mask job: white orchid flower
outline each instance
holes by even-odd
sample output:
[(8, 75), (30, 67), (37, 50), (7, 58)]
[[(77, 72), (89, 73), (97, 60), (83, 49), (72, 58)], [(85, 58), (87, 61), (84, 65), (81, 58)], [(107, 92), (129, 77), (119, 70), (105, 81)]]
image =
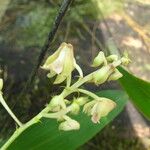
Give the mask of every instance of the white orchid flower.
[(63, 42), (55, 53), (48, 57), (46, 61), (42, 67), (42, 69), (44, 69), (50, 71), (50, 72), (47, 76), (50, 78), (56, 75), (57, 75), (56, 80), (55, 79), (54, 84), (58, 84), (62, 82), (70, 76), (71, 76), (72, 71), (76, 68), (79, 73), (80, 76), (83, 77), (83, 74), (81, 68), (76, 63), (74, 56), (73, 46), (70, 44), (64, 43)]
[(110, 112), (116, 107), (116, 103), (113, 101), (107, 98), (101, 97), (99, 98), (101, 99), (95, 100), (94, 100), (84, 105), (83, 111), (89, 115), (92, 116), (91, 119), (93, 123), (99, 123), (99, 122), (101, 118), (102, 117), (103, 117), (107, 116), (109, 112)]

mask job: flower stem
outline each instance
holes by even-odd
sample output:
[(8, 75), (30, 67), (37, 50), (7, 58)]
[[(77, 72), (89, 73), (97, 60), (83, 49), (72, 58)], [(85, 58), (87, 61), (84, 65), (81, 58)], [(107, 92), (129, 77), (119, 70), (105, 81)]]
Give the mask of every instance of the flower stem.
[(98, 98), (100, 97), (95, 94), (89, 91), (82, 89), (78, 89), (78, 91), (91, 97), (94, 99), (100, 99)]
[[(1, 150), (6, 150), (20, 134), (24, 131), (29, 127), (36, 123), (43, 117), (48, 117), (48, 116), (49, 115), (44, 115), (47, 114), (51, 109), (49, 105), (47, 105), (41, 112), (29, 121), (16, 130), (14, 133), (9, 139), (2, 147)], [(90, 74), (82, 78), (75, 83), (67, 89), (67, 88), (63, 90), (61, 94), (62, 94), (64, 98), (70, 94), (74, 92), (78, 91), (78, 87), (79, 87), (83, 84), (91, 79), (93, 73)], [(91, 97), (98, 98), (95, 94), (93, 96), (90, 92)], [(81, 89), (82, 93), (86, 91), (82, 90)], [(87, 94), (87, 93), (88, 92), (84, 93)], [(53, 116), (49, 116), (50, 117), (51, 117)], [(89, 95), (89, 92), (88, 93)]]
[(3, 106), (7, 111), (9, 114), (20, 127), (22, 126), (22, 124), (19, 120), (11, 110), (6, 103), (1, 93), (0, 96), (0, 101)]
[(66, 82), (67, 80), (66, 84), (67, 82), (66, 86), (69, 87), (70, 87), (71, 83), (71, 78), (72, 74), (70, 74), (67, 79)]

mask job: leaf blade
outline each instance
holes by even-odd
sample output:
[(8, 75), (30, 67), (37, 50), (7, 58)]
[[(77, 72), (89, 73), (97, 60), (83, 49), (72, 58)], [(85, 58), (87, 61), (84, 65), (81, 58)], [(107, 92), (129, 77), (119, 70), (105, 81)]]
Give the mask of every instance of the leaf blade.
[(140, 111), (147, 119), (150, 119), (150, 83), (139, 78), (131, 74), (127, 71), (121, 67), (119, 67), (119, 71), (123, 74), (123, 77), (119, 79), (119, 81), (122, 86), (125, 90), (131, 99), (132, 101), (135, 105)]

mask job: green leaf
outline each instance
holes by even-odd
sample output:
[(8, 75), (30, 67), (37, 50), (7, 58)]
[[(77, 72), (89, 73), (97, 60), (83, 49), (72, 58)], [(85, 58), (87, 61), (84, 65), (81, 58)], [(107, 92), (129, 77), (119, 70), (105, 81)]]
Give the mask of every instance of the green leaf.
[(93, 124), (91, 121), (90, 117), (89, 117), (82, 113), (75, 118), (80, 122), (81, 126), (80, 130), (74, 131), (70, 131), (66, 132), (58, 130), (58, 124), (55, 120), (49, 119), (42, 119), (42, 123), (38, 123), (32, 126), (26, 130), (9, 146), (7, 150), (74, 150), (86, 142), (99, 132), (99, 131), (111, 121), (120, 113), (125, 105), (128, 98), (126, 94), (122, 91), (114, 90), (110, 90), (108, 91), (104, 91), (97, 93), (100, 96), (104, 96), (113, 100), (117, 103), (117, 107), (106, 117), (102, 118), (100, 124)]
[(134, 76), (128, 72), (124, 69), (120, 67), (119, 66), (119, 70), (123, 75), (123, 77), (119, 79), (120, 82), (123, 87), (124, 88), (131, 99), (132, 101), (135, 105), (140, 111), (141, 113), (142, 111), (143, 115), (149, 119), (150, 119), (150, 83), (143, 80)]

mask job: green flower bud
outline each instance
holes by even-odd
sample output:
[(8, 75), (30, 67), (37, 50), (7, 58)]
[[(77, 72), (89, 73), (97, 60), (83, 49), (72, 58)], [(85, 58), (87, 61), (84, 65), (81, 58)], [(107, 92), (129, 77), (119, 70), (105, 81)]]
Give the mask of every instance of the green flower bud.
[(121, 59), (122, 65), (127, 66), (131, 61), (129, 58), (123, 57)]
[(92, 77), (93, 78), (92, 81), (97, 85), (101, 84), (107, 81), (107, 80), (110, 75), (114, 70), (114, 68), (112, 66), (108, 65), (106, 66), (104, 66), (100, 69), (95, 72)]
[(93, 62), (92, 67), (97, 67), (103, 64), (105, 64), (106, 66), (107, 62), (104, 54), (101, 50), (99, 53), (95, 58)]
[(61, 123), (60, 122), (59, 129), (59, 130), (68, 131), (72, 130), (76, 130), (80, 129), (80, 125), (77, 121), (72, 119), (68, 117), (67, 117), (66, 121), (65, 121)]
[(80, 105), (74, 101), (70, 106), (71, 107), (71, 111), (70, 112), (74, 114), (78, 114), (80, 110)]
[(115, 69), (115, 72), (113, 74), (112, 73), (108, 79), (108, 81), (115, 80), (117, 80), (123, 76), (119, 71), (118, 69)]
[(118, 60), (118, 56), (116, 55), (111, 55), (107, 57), (106, 56), (107, 61), (111, 62), (116, 61)]
[(132, 61), (129, 59), (128, 52), (126, 51), (124, 51), (123, 56), (121, 59), (121, 61), (122, 65), (126, 66)]
[(0, 92), (2, 90), (3, 86), (3, 79), (0, 78)]
[(62, 110), (60, 109), (65, 109), (66, 107), (65, 101), (64, 100), (62, 96), (63, 95), (58, 95), (60, 96), (54, 96), (50, 102), (49, 106), (51, 107), (51, 111), (56, 112)]

